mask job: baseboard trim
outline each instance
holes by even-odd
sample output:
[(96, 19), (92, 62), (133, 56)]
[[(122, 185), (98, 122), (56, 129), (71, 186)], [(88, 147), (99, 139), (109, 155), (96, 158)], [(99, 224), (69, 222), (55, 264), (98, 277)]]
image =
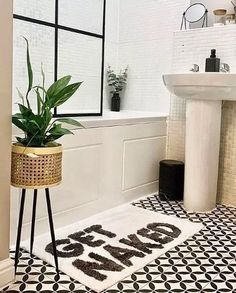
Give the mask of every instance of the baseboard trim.
[(1, 261), (0, 262), (0, 292), (2, 287), (3, 288), (14, 281), (15, 277), (14, 268), (14, 263), (12, 259), (8, 258), (8, 259)]
[(150, 183), (149, 183), (139, 186), (126, 190), (122, 192), (122, 196), (123, 196), (130, 199), (131, 200), (135, 200), (139, 198), (140, 197), (146, 196), (152, 194), (157, 193), (158, 191), (159, 180), (155, 181), (154, 181)]

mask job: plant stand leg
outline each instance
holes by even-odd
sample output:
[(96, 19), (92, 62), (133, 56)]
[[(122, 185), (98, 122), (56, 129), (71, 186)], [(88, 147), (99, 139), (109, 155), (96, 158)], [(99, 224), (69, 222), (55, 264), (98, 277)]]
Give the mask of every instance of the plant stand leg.
[(49, 190), (47, 187), (45, 190), (46, 195), (47, 205), (49, 221), (51, 236), (52, 243), (53, 247), (53, 252), (54, 256), (55, 266), (56, 268), (57, 274), (59, 273), (58, 264), (57, 252), (56, 247), (55, 237), (53, 221), (51, 205), (50, 198)]
[(17, 237), (16, 243), (15, 258), (15, 274), (17, 270), (17, 268), (19, 257), (20, 243), (22, 227), (22, 222), (23, 218), (24, 210), (25, 199), (26, 189), (22, 189), (21, 203), (20, 207), (19, 216), (18, 226)]
[(31, 256), (32, 256), (34, 240), (35, 223), (36, 213), (37, 197), (37, 191), (39, 190), (35, 189), (34, 190), (33, 204), (32, 215), (31, 230), (30, 247), (30, 252)]

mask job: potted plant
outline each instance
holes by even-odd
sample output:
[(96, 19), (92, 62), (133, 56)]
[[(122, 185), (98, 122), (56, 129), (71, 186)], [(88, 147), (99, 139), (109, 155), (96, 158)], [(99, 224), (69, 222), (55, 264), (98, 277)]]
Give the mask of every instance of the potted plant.
[(128, 68), (127, 66), (124, 70), (120, 70), (120, 73), (118, 74), (115, 73), (114, 70), (113, 71), (109, 65), (107, 72), (108, 84), (112, 89), (111, 92), (113, 94), (111, 104), (111, 111), (120, 111), (120, 96), (119, 94), (123, 89), (127, 83), (127, 74)]
[[(23, 102), (18, 104), (20, 111), (12, 116), (12, 123), (24, 133), (24, 137), (16, 137), (17, 143), (13, 143), (12, 148), (12, 163), (11, 182), (13, 186), (24, 188), (30, 188), (34, 189), (41, 188), (46, 188), (57, 185), (61, 182), (62, 145), (55, 141), (67, 134), (74, 134), (68, 129), (63, 127), (63, 124), (70, 124), (77, 127), (83, 127), (78, 121), (70, 118), (63, 118), (53, 119), (53, 109), (65, 103), (78, 89), (82, 82), (70, 83), (71, 76), (65, 76), (56, 81), (47, 89), (45, 89), (45, 75), (42, 68), (42, 85), (33, 86), (33, 73), (31, 64), (28, 40), (25, 38), (27, 47), (27, 60), (28, 82), (28, 88), (25, 97), (18, 91), (20, 97)], [(29, 97), (33, 92), (37, 103), (37, 110), (33, 110), (31, 104), (32, 95)]]

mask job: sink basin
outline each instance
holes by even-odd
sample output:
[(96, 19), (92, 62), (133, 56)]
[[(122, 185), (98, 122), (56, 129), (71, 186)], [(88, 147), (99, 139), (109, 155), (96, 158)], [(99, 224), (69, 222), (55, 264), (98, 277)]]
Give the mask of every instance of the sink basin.
[(163, 80), (165, 85), (170, 92), (175, 95), (186, 99), (186, 121), (185, 144), (185, 172), (184, 195), (184, 206), (188, 211), (197, 212), (205, 212), (210, 211), (215, 208), (216, 204), (218, 173), (219, 152), (220, 144), (221, 116), (222, 100), (236, 100), (236, 74), (224, 73), (180, 73), (178, 74), (167, 74), (163, 75)]
[(165, 85), (172, 94), (188, 99), (196, 99), (219, 100), (236, 100), (236, 74), (226, 73), (220, 73), (187, 73), (167, 74), (163, 75), (163, 80)]

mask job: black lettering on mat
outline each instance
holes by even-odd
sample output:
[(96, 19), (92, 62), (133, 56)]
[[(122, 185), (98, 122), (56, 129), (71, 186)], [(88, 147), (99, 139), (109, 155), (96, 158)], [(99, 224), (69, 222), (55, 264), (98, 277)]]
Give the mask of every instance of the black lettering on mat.
[(83, 230), (88, 233), (95, 232), (102, 235), (109, 237), (107, 238), (112, 238), (116, 237), (116, 234), (109, 231), (103, 229), (102, 226), (103, 225), (93, 225), (89, 227)]
[(86, 235), (86, 233), (82, 231), (81, 231), (69, 235), (68, 237), (74, 240), (87, 245), (91, 247), (98, 247), (105, 243), (106, 242), (100, 239), (93, 241), (94, 240), (94, 236), (90, 235)]
[[(175, 226), (171, 224), (167, 223), (151, 223), (147, 225), (147, 228), (154, 231), (159, 232), (166, 235), (170, 237), (176, 238), (181, 234), (181, 230)], [(168, 231), (167, 229), (162, 229), (161, 227), (169, 228), (172, 231)]]
[(127, 248), (116, 247), (111, 245), (107, 245), (103, 247), (106, 251), (110, 253), (113, 257), (117, 259), (125, 265), (128, 266), (128, 267), (133, 265), (129, 258), (136, 257), (143, 257), (146, 255), (141, 252), (135, 250), (125, 249)]
[(123, 238), (119, 240), (119, 242), (125, 244), (129, 246), (131, 246), (145, 253), (150, 254), (152, 253), (152, 250), (148, 248), (160, 249), (164, 247), (160, 244), (151, 243), (143, 242), (138, 238), (136, 234), (131, 234), (127, 236), (128, 239)]
[(99, 270), (112, 271), (118, 272), (123, 271), (124, 267), (109, 259), (102, 256), (98, 254), (93, 253), (89, 253), (89, 257), (95, 260), (100, 262), (100, 264), (95, 262), (91, 262), (78, 259), (77, 259), (72, 263), (77, 269), (82, 271), (83, 272), (87, 275), (99, 281), (103, 281), (108, 278), (107, 277), (106, 275), (99, 272), (98, 273)]
[[(57, 256), (60, 257), (65, 258), (76, 257), (82, 255), (84, 251), (84, 248), (82, 244), (78, 243), (71, 243), (69, 239), (63, 239), (59, 240), (56, 240), (56, 247), (67, 244), (61, 249), (63, 250), (58, 250), (57, 248)], [(53, 251), (53, 247), (52, 243), (50, 243), (46, 246), (45, 251), (47, 252), (53, 255), (54, 255)]]

